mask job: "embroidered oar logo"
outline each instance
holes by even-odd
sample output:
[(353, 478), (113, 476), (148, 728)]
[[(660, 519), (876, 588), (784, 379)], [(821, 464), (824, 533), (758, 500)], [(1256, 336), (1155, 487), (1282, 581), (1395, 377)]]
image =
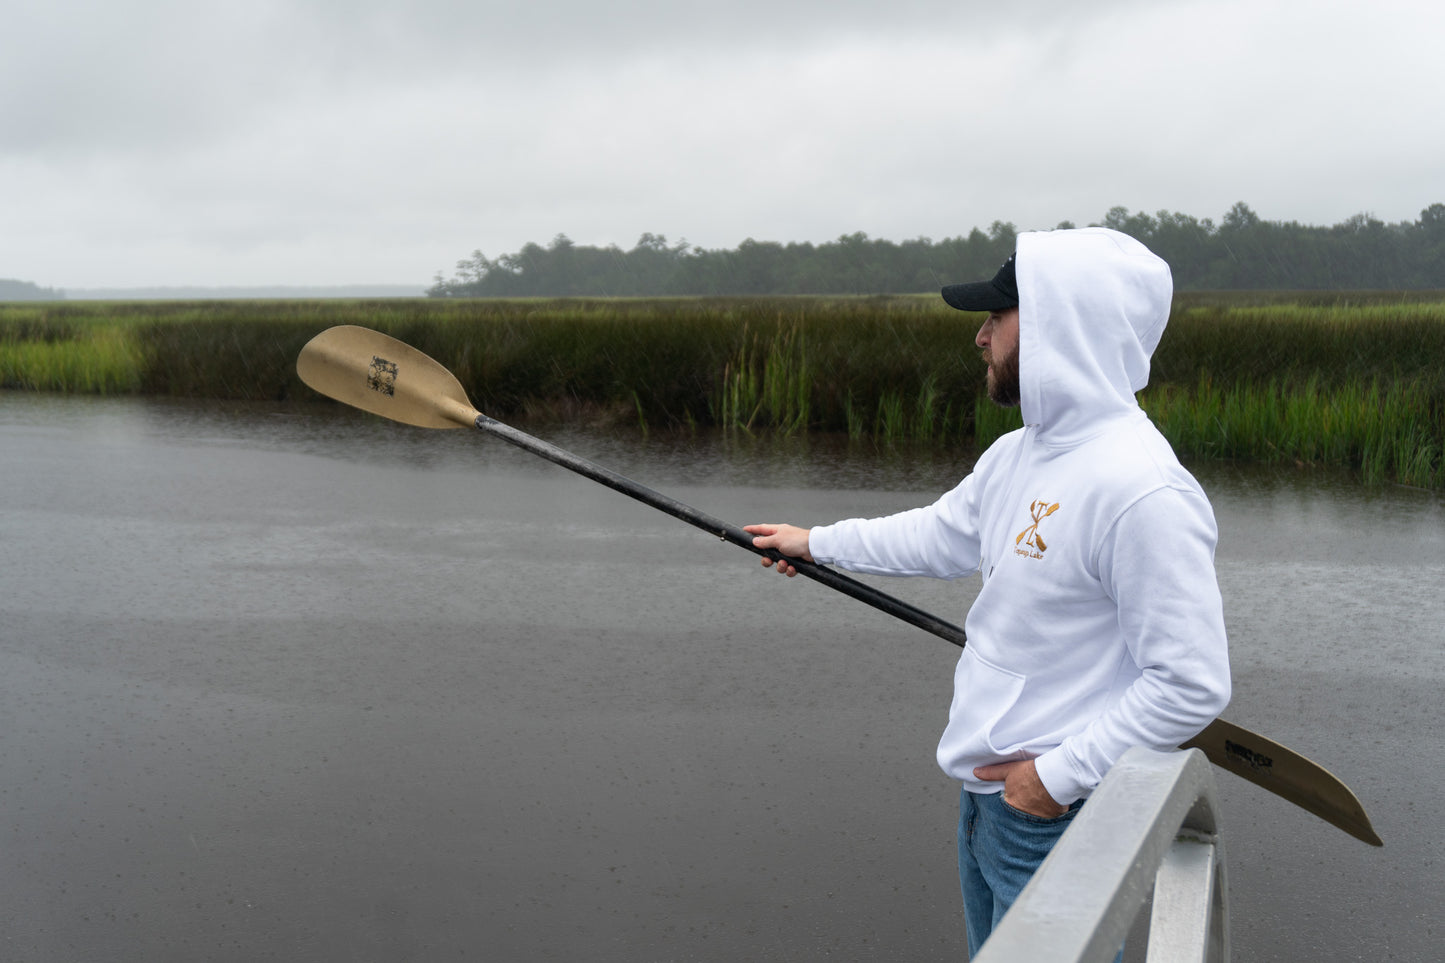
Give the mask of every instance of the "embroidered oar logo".
[(1016, 547), (1021, 543), (1037, 550), (1039, 558), (1048, 547), (1038, 532), (1038, 528), (1041, 521), (1059, 509), (1059, 503), (1048, 505), (1043, 501), (1033, 501), (1030, 507), (1033, 524), (1020, 533), (1015, 540)]

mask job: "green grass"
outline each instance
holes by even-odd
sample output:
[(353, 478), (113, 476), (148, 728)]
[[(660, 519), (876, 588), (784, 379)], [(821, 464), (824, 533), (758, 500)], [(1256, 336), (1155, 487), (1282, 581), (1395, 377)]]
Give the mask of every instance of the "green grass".
[(0, 341), (0, 386), (24, 389), (91, 394), (134, 393), (140, 386), (141, 358), (138, 346), (128, 333), (115, 327), (97, 326), (75, 331), (63, 340), (42, 338)]
[(1280, 381), (1222, 389), (1206, 375), (1192, 390), (1169, 388), (1148, 393), (1142, 405), (1178, 452), (1187, 456), (1310, 466), (1342, 466), (1359, 468), (1369, 482), (1394, 481), (1422, 487), (1445, 487), (1441, 461), (1441, 440), (1445, 433), (1438, 405), (1432, 405), (1420, 383), (1348, 384), (1326, 391), (1317, 377), (1291, 387)]
[(743, 331), (743, 343), (736, 356), (725, 365), (710, 406), (713, 422), (719, 426), (749, 431), (764, 424), (785, 435), (808, 429), (812, 381), (806, 350), (806, 338), (800, 325), (783, 324), (774, 329), (766, 346), (760, 343), (756, 332)]
[[(0, 304), (0, 387), (25, 390), (287, 401), (315, 397), (294, 375), (295, 358), (308, 338), (334, 324), (358, 324), (388, 332), (436, 358), (455, 373), (477, 406), (501, 418), (600, 418), (660, 429), (719, 427), (738, 432), (839, 432), (861, 440), (984, 445), (1019, 424), (1018, 411), (999, 410), (984, 399), (983, 370), (972, 342), (979, 319), (947, 309), (935, 296), (870, 298), (256, 301)], [(1445, 294), (1431, 298), (1380, 293), (1293, 295), (1251, 292), (1247, 295), (1180, 295), (1141, 402), (1183, 456), (1349, 467), (1368, 479), (1445, 488), (1440, 456), (1445, 441)]]

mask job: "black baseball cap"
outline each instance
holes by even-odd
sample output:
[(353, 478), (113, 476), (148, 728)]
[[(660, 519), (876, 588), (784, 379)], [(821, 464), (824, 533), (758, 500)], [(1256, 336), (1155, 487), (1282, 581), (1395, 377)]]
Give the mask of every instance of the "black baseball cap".
[(1019, 298), (1015, 267), (1015, 256), (1011, 254), (992, 280), (949, 285), (942, 288), (942, 297), (951, 307), (966, 311), (995, 311), (1019, 306)]

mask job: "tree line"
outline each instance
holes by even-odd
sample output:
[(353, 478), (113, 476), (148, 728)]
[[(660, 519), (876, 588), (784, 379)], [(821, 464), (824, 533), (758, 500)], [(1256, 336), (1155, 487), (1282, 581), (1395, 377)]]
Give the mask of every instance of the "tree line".
[[(632, 249), (579, 245), (561, 233), (546, 246), (528, 242), (521, 250), (491, 259), (478, 250), (459, 262), (450, 280), (437, 273), (429, 297), (695, 296), (896, 294), (928, 292), (948, 283), (989, 277), (1014, 249), (1018, 230), (1013, 223), (996, 221), (985, 231), (975, 227), (966, 236), (896, 242), (854, 233), (821, 244), (746, 240), (734, 249), (710, 250), (645, 232)], [(1389, 224), (1363, 213), (1328, 227), (1262, 220), (1245, 202), (1239, 202), (1217, 223), (1176, 212), (1132, 213), (1125, 207), (1113, 207), (1099, 224), (1135, 236), (1170, 263), (1177, 290), (1266, 290), (1445, 289), (1445, 204), (1435, 203), (1421, 211), (1418, 221)]]
[(43, 288), (32, 282), (13, 279), (0, 278), (0, 301), (43, 300), (57, 300), (63, 298), (63, 292), (50, 288)]

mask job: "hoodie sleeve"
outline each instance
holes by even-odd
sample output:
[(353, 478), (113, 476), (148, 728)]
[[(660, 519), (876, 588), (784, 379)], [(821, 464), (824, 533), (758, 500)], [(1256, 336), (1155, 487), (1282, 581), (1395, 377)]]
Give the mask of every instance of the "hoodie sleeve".
[(979, 519), (975, 475), (971, 475), (932, 505), (874, 519), (849, 519), (810, 530), (809, 551), (819, 563), (834, 564), (854, 572), (893, 576), (929, 576), (948, 579), (970, 575), (978, 570), (980, 554)]
[(1041, 779), (1054, 798), (1063, 804), (1088, 795), (1123, 752), (1135, 744), (1168, 751), (1190, 738), (1214, 720), (1230, 700), (1231, 686), (1222, 604), (1213, 563), (1217, 532), (1213, 513), (1201, 492), (1167, 487), (1145, 496), (1122, 513), (1103, 541), (1097, 559), (1100, 581), (1118, 606), (1119, 630), (1126, 649), (1142, 673), (1095, 721), (1035, 761)]

